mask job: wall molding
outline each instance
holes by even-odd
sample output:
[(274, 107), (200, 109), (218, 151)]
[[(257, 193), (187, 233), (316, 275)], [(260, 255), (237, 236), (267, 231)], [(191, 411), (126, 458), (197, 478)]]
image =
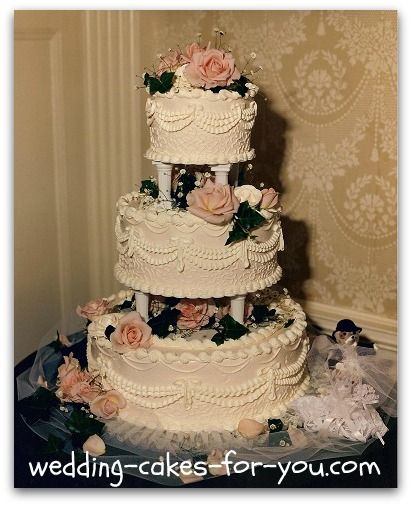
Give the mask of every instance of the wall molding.
[(141, 161), (143, 156), (137, 123), (144, 114), (139, 104), (138, 94), (135, 89), (136, 73), (141, 67), (140, 54), (138, 50), (139, 26), (140, 20), (138, 11), (84, 11), (83, 15), (85, 96), (86, 112), (86, 148), (88, 225), (90, 290), (92, 297), (99, 296), (109, 293), (118, 286), (113, 273), (114, 265), (117, 259), (114, 230), (115, 218), (115, 204), (121, 195), (134, 189), (141, 176)]
[(372, 339), (380, 348), (392, 351), (397, 351), (397, 320), (359, 311), (344, 307), (339, 307), (312, 301), (299, 300), (299, 302), (302, 306), (310, 319), (319, 326), (326, 332), (330, 334), (335, 328), (336, 324), (339, 319), (346, 318), (352, 319), (356, 324), (363, 328), (364, 334)]

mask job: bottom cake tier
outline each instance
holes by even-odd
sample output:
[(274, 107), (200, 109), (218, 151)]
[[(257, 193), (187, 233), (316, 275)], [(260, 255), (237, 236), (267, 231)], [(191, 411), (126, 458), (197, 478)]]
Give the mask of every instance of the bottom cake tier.
[(249, 418), (262, 422), (281, 416), (290, 401), (304, 394), (309, 382), (306, 361), (309, 344), (305, 333), (306, 323), (305, 315), (300, 306), (286, 295), (279, 300), (271, 303), (269, 307), (276, 310), (277, 320), (258, 325), (253, 325), (247, 334), (235, 340), (228, 340), (219, 346), (212, 341), (213, 329), (199, 330), (184, 338), (172, 334), (164, 339), (153, 336), (150, 348), (139, 348), (122, 354), (114, 350), (111, 341), (107, 337), (107, 329), (116, 327), (124, 313), (114, 313), (103, 315), (91, 323), (88, 328), (88, 358), (89, 370), (99, 373), (104, 388), (118, 390), (127, 401), (127, 408), (120, 410), (119, 416), (127, 422), (165, 430), (194, 431), (235, 430), (242, 419)]

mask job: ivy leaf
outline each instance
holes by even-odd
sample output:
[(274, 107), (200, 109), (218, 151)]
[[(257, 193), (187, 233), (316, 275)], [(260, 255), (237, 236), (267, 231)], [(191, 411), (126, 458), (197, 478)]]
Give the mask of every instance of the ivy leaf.
[(243, 240), (250, 236), (250, 231), (254, 229), (266, 221), (265, 219), (258, 211), (251, 207), (247, 201), (241, 203), (237, 212), (234, 217), (234, 223), (233, 227), (225, 244), (227, 245), (231, 243), (236, 241)]
[(284, 324), (284, 328), (287, 328), (294, 323), (295, 320), (294, 319), (290, 319)]
[(263, 305), (254, 305), (253, 310), (251, 316), (254, 320), (254, 322), (258, 324), (263, 322), (267, 320), (269, 316), (269, 310), (267, 306)]
[(220, 326), (224, 328), (220, 332), (224, 335), (225, 339), (237, 339), (249, 332), (248, 328), (238, 322), (229, 314), (220, 319)]
[(177, 320), (180, 314), (180, 311), (174, 308), (173, 309), (167, 308), (161, 312), (158, 316), (151, 318), (146, 323), (151, 327), (154, 334), (161, 338), (165, 337), (170, 333), (169, 328), (171, 326), (175, 327), (177, 323)]
[(45, 453), (48, 454), (62, 453), (65, 443), (64, 439), (61, 438), (53, 434), (49, 434), (47, 442), (47, 445), (45, 449)]
[(173, 78), (175, 73), (173, 72), (163, 72), (160, 77), (160, 80), (162, 84), (163, 90), (165, 90), (161, 92), (166, 92), (170, 90), (173, 84)]
[(72, 433), (72, 442), (75, 447), (80, 447), (91, 436), (95, 434), (101, 435), (105, 426), (105, 424), (94, 417), (90, 419), (90, 414), (78, 408), (73, 410), (70, 416), (65, 423), (66, 428)]
[(108, 325), (106, 328), (104, 333), (107, 338), (110, 339), (111, 334), (115, 331), (115, 327), (111, 325)]
[(165, 93), (171, 89), (173, 82), (174, 72), (164, 72), (159, 78), (155, 76), (151, 76), (145, 73), (145, 78), (144, 80), (145, 86), (149, 86), (149, 91), (151, 95), (157, 92), (161, 93)]
[(251, 207), (247, 201), (240, 203), (238, 211), (236, 214), (237, 218), (242, 222), (242, 225), (245, 229), (250, 230), (254, 229), (265, 221), (266, 221), (264, 217), (255, 209)]
[(235, 80), (229, 85), (224, 87), (218, 86), (210, 89), (214, 93), (218, 93), (222, 90), (224, 89), (226, 90), (238, 92), (243, 98), (249, 89), (246, 87), (246, 83), (251, 82), (243, 75), (241, 75), (239, 79)]
[(49, 419), (51, 410), (59, 405), (60, 401), (53, 392), (40, 386), (31, 396), (23, 398), (17, 403), (20, 411), (29, 423), (33, 423), (39, 420), (39, 419), (47, 421)]
[(156, 199), (159, 195), (159, 189), (156, 181), (151, 179), (147, 179), (149, 180), (144, 180), (141, 182), (141, 186), (139, 192), (141, 193), (145, 193), (150, 196)]
[(143, 80), (144, 86), (148, 86), (149, 82), (150, 75), (146, 72), (143, 77)]
[(248, 232), (244, 229), (241, 226), (238, 221), (235, 221), (234, 225), (232, 229), (229, 233), (228, 239), (226, 240), (225, 245), (228, 245), (234, 242), (240, 241), (248, 238)]
[(222, 345), (225, 341), (225, 340), (224, 336), (220, 333), (216, 333), (211, 340), (213, 342), (218, 346)]
[(179, 174), (177, 181), (178, 184), (176, 190), (172, 193), (172, 197), (175, 199), (177, 207), (184, 209), (188, 208), (187, 200), (187, 196), (190, 192), (196, 188), (195, 181), (196, 183), (196, 177), (192, 174), (187, 171), (183, 174)]

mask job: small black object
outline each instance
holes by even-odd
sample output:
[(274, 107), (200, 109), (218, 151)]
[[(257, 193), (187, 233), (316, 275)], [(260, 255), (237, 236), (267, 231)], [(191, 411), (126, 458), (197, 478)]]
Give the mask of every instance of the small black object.
[(268, 425), (269, 431), (270, 433), (279, 432), (282, 430), (283, 430), (283, 424), (282, 420), (278, 419), (268, 419)]
[(110, 339), (111, 334), (115, 331), (115, 327), (111, 325), (108, 325), (105, 330), (105, 334), (108, 339)]
[(361, 330), (363, 329), (359, 327), (351, 320), (347, 319), (343, 319), (338, 322), (335, 330), (332, 334), (333, 337), (335, 337), (335, 333), (338, 332), (352, 332), (354, 333), (363, 331)]

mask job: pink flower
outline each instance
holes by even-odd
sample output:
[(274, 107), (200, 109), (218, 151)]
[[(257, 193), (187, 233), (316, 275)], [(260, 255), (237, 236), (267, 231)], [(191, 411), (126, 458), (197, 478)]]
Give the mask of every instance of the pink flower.
[(89, 301), (84, 307), (78, 306), (76, 310), (78, 315), (91, 321), (93, 321), (100, 316), (106, 314), (110, 312), (110, 308), (107, 299), (101, 298), (100, 299)]
[(176, 305), (176, 309), (180, 310), (181, 313), (177, 321), (178, 328), (185, 329), (197, 330), (209, 323), (209, 319), (215, 312), (215, 307), (211, 300), (197, 299), (184, 299)]
[(174, 71), (180, 66), (190, 61), (183, 55), (177, 51), (170, 51), (166, 56), (162, 56), (159, 63), (156, 73), (159, 77), (163, 72), (169, 72)]
[(81, 371), (80, 365), (78, 360), (73, 357), (73, 353), (70, 353), (69, 356), (64, 356), (64, 363), (58, 367), (58, 379), (59, 383), (66, 382), (68, 383), (73, 382), (77, 379), (79, 374)]
[(120, 409), (126, 408), (126, 401), (122, 394), (114, 390), (111, 390), (100, 395), (93, 400), (90, 404), (90, 411), (95, 415), (102, 418), (109, 419), (114, 417), (118, 415)]
[(87, 439), (84, 443), (82, 448), (84, 453), (88, 452), (91, 455), (96, 457), (103, 455), (106, 451), (106, 446), (104, 442), (101, 437), (96, 434), (94, 434)]
[(224, 87), (230, 84), (235, 80), (240, 79), (240, 74), (235, 66), (235, 62), (231, 53), (226, 53), (218, 49), (210, 48), (210, 42), (205, 51), (199, 51), (193, 52), (190, 62), (184, 70), (184, 75), (194, 87), (202, 87), (209, 89), (218, 86)]
[(123, 316), (120, 320), (110, 339), (114, 350), (123, 353), (133, 349), (142, 348), (148, 348), (152, 345), (151, 334), (152, 330), (150, 326), (145, 323), (138, 312), (132, 311)]
[(260, 208), (263, 209), (270, 209), (274, 208), (277, 204), (278, 202), (278, 198), (279, 194), (272, 188), (268, 188), (270, 189), (265, 189), (261, 190), (262, 195), (262, 199), (260, 204)]
[(191, 62), (190, 61), (195, 53), (204, 52), (206, 48), (205, 47), (201, 47), (198, 43), (194, 42), (189, 45), (186, 46), (186, 50), (187, 62)]
[(72, 402), (77, 402), (90, 403), (101, 393), (101, 389), (97, 385), (93, 384), (93, 377), (89, 374), (91, 373), (83, 372), (79, 374), (79, 381), (73, 384), (68, 390), (66, 397), (68, 398), (63, 400), (69, 400)]
[(235, 195), (232, 187), (228, 185), (223, 185), (219, 183), (213, 183), (209, 178), (203, 187), (193, 190), (187, 195), (188, 211), (210, 223), (217, 225), (221, 225), (230, 221), (239, 208), (239, 202)]
[(81, 370), (78, 360), (74, 358), (72, 352), (68, 357), (64, 356), (64, 363), (58, 369), (58, 374), (57, 383), (58, 389), (55, 394), (64, 402), (77, 402), (88, 403), (96, 397), (101, 391), (99, 387), (93, 383), (94, 379), (93, 375), (86, 371)]

